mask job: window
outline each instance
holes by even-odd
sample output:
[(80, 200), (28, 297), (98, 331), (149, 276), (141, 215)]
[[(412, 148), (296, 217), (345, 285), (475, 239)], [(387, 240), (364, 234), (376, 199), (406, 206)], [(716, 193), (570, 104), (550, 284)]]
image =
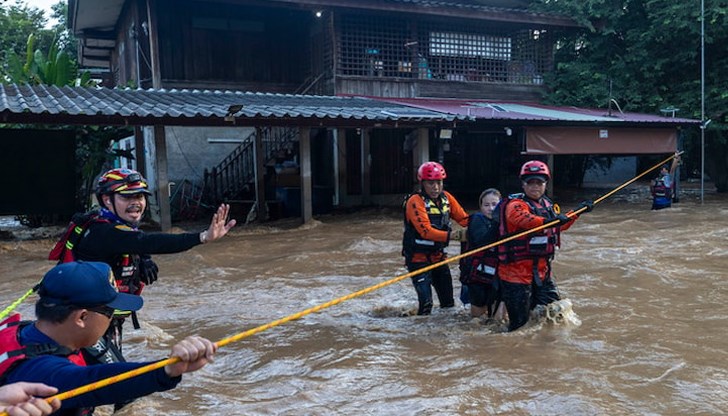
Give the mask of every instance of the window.
[(337, 53), (336, 71), (338, 75), (371, 78), (405, 78), (469, 82), (528, 84), (542, 84), (543, 74), (552, 70), (554, 45), (552, 32), (539, 27), (527, 27), (500, 23), (476, 22), (464, 22), (456, 25), (457, 31), (452, 31), (453, 22), (442, 19), (427, 20), (410, 18), (363, 14), (359, 15), (344, 15), (336, 21)]
[(430, 56), (437, 56), (462, 57), (479, 57), (500, 60), (510, 60), (511, 54), (511, 39), (508, 37), (502, 37), (462, 33), (446, 32), (430, 32)]

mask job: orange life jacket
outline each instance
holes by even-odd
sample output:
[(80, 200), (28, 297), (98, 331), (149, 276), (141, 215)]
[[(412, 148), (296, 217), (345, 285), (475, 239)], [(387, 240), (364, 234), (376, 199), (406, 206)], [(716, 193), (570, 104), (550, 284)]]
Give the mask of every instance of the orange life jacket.
[[(508, 263), (525, 259), (532, 259), (545, 258), (549, 260), (553, 258), (555, 251), (555, 247), (559, 246), (559, 242), (560, 236), (557, 228), (548, 228), (543, 230), (514, 239), (498, 246), (499, 260), (504, 263)], [(522, 194), (513, 194), (503, 199), (499, 204), (499, 237), (505, 237), (517, 230), (508, 230), (507, 221), (505, 217), (506, 207), (509, 202), (515, 199), (520, 199), (528, 204), (530, 212), (536, 215), (543, 217), (549, 222), (556, 218), (556, 214), (553, 209), (553, 204), (551, 200), (545, 196), (542, 197), (543, 205), (539, 204), (527, 198)]]

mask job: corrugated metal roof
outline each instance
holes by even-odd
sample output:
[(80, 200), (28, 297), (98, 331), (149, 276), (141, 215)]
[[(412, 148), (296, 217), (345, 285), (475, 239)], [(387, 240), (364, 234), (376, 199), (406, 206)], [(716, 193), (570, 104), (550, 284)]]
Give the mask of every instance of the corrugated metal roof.
[(629, 112), (622, 112), (617, 109), (611, 109), (611, 115), (608, 109), (593, 109), (570, 107), (549, 106), (536, 103), (529, 103), (483, 100), (460, 99), (418, 98), (371, 98), (392, 103), (408, 105), (418, 108), (475, 118), (477, 120), (523, 121), (532, 124), (548, 124), (570, 122), (577, 124), (636, 124), (645, 123), (678, 125), (683, 124), (699, 124), (700, 120)]
[(229, 91), (189, 90), (155, 90), (38, 86), (0, 85), (0, 121), (10, 122), (74, 124), (117, 123), (138, 125), (145, 124), (189, 125), (232, 125), (231, 121), (224, 121), (231, 105), (242, 105), (241, 109), (234, 114), (236, 124), (243, 125), (278, 124), (294, 124), (302, 126), (373, 125), (380, 123), (388, 125), (404, 123), (417, 123), (422, 124), (447, 122), (468, 117), (358, 97), (309, 96)]

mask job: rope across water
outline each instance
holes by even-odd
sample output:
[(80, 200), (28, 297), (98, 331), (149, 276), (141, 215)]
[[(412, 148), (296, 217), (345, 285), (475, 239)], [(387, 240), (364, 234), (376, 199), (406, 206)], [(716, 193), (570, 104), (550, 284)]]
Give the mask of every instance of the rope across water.
[[(454, 262), (478, 252), (489, 249), (504, 243), (559, 224), (559, 220), (554, 220), (537, 227), (512, 235), (482, 247), (451, 257), (418, 270), (404, 274), (383, 282), (284, 317), (260, 326), (250, 329), (220, 340), (215, 343), (219, 348), (283, 324), (300, 319), (310, 314), (318, 312), (341, 303), (364, 295), (406, 279), (436, 268), (446, 264)], [(114, 384), (177, 362), (179, 358), (171, 357), (166, 359), (92, 383), (46, 398), (49, 402), (55, 398), (62, 400), (78, 396), (85, 393)], [(675, 154), (664, 160), (604, 195), (594, 201), (594, 206), (602, 202), (610, 196), (681, 154), (682, 152)], [(588, 208), (584, 207), (565, 215), (572, 217), (578, 216)], [(24, 297), (15, 302), (12, 306), (20, 303), (28, 296), (33, 293), (33, 288)], [(4, 411), (0, 416), (8, 416)]]

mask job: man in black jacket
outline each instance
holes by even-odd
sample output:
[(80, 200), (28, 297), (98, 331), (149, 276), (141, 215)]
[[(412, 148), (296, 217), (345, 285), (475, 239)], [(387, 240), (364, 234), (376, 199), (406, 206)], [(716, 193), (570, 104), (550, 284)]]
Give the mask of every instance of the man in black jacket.
[[(149, 254), (162, 254), (182, 252), (200, 244), (208, 243), (223, 237), (236, 223), (235, 219), (227, 221), (230, 206), (221, 203), (207, 229), (198, 233), (167, 234), (163, 233), (146, 233), (138, 228), (147, 207), (147, 198), (150, 193), (146, 181), (139, 172), (129, 169), (112, 169), (103, 174), (98, 180), (96, 195), (100, 209), (76, 215), (63, 238), (58, 242), (49, 257), (62, 263), (77, 260), (107, 263), (112, 269), (119, 292), (140, 295), (145, 284), (152, 284), (157, 280), (158, 268)], [(124, 361), (121, 351), (122, 324), (131, 315), (135, 328), (139, 326), (134, 312), (117, 310), (108, 331), (95, 346), (86, 349), (87, 362), (106, 363)]]

